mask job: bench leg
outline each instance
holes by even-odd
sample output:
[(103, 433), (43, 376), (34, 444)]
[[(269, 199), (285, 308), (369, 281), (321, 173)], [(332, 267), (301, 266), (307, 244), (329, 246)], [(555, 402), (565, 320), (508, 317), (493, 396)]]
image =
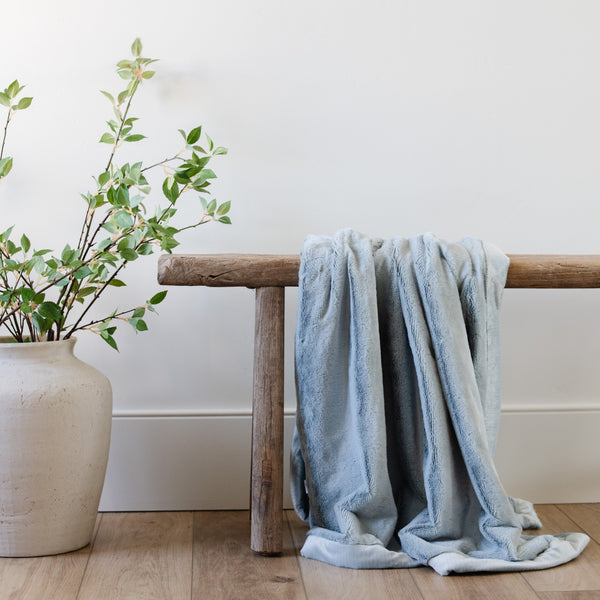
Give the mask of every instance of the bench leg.
[(284, 305), (285, 287), (263, 287), (256, 289), (253, 402), (252, 467), (251, 484), (251, 548), (256, 552), (267, 555), (280, 554), (282, 550), (283, 505), (283, 419), (284, 373)]

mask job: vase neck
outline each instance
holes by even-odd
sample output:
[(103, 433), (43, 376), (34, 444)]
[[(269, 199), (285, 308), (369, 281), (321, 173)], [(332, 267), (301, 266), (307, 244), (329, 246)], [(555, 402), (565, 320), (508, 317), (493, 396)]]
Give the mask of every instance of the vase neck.
[(75, 338), (50, 342), (29, 342), (21, 343), (15, 342), (10, 338), (2, 337), (0, 340), (0, 357), (8, 358), (9, 357), (17, 359), (55, 361), (74, 356), (73, 350), (76, 342)]

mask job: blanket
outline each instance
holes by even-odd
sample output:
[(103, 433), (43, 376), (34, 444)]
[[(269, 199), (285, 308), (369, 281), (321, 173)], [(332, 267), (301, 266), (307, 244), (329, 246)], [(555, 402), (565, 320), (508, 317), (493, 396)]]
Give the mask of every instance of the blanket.
[(298, 319), (295, 344), (298, 409), (291, 456), (291, 492), (297, 514), (311, 526), (302, 550), (302, 556), (349, 568), (396, 568), (428, 565), (444, 576), (452, 572), (536, 570), (570, 561), (580, 553), (590, 539), (583, 533), (525, 536), (523, 530), (542, 526), (531, 503), (506, 495), (493, 462), (500, 418), (501, 384), (498, 317), (509, 261), (501, 251), (472, 237), (448, 244), (429, 233), (411, 238), (371, 239), (352, 230), (342, 230), (333, 237), (310, 236), (303, 246), (300, 272)]

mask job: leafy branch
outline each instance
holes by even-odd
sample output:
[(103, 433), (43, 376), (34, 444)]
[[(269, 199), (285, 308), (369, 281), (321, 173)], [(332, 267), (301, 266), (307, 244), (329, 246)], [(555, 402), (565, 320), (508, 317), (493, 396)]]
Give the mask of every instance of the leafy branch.
[(31, 105), (32, 97), (22, 97), (17, 102), (17, 97), (25, 86), (20, 86), (18, 80), (15, 80), (6, 88), (0, 94), (0, 105), (8, 107), (7, 116), (4, 127), (2, 142), (0, 148), (0, 181), (9, 173), (12, 168), (13, 160), (11, 157), (4, 158), (4, 153), (7, 135), (8, 127), (16, 111), (26, 109)]
[[(170, 157), (144, 166), (142, 161), (117, 165), (115, 160), (121, 145), (141, 141), (147, 137), (135, 130), (138, 119), (130, 115), (135, 95), (143, 82), (152, 78), (156, 72), (148, 68), (157, 60), (141, 57), (142, 45), (138, 38), (131, 46), (132, 58), (117, 62), (117, 74), (128, 83), (117, 95), (101, 91), (111, 104), (114, 117), (107, 121), (108, 129), (100, 136), (100, 142), (111, 145), (105, 169), (95, 177), (93, 190), (81, 195), (85, 203), (85, 211), (76, 247), (65, 245), (60, 255), (48, 249), (35, 250), (25, 234), (17, 244), (11, 239), (13, 227), (0, 234), (0, 326), (4, 325), (16, 341), (49, 341), (69, 338), (79, 330), (93, 331), (116, 350), (114, 322), (125, 321), (137, 332), (148, 330), (144, 315), (164, 299), (167, 291), (159, 292), (143, 305), (124, 310), (116, 309), (104, 317), (86, 320), (91, 309), (108, 287), (125, 287), (125, 283), (117, 277), (129, 263), (160, 250), (170, 253), (178, 244), (176, 234), (212, 221), (229, 224), (230, 202), (219, 203), (210, 197), (210, 185), (217, 175), (207, 166), (213, 158), (228, 153), (226, 148), (215, 145), (209, 136), (205, 135), (206, 149), (199, 145), (203, 128), (196, 127), (189, 131), (179, 130), (184, 140), (183, 147)], [(12, 169), (12, 158), (3, 158), (8, 127), (15, 112), (31, 105), (32, 98), (17, 98), (23, 88), (16, 80), (0, 94), (0, 104), (9, 107), (0, 152), (0, 180)], [(198, 200), (199, 217), (195, 222), (178, 227), (172, 223), (182, 198), (189, 192), (194, 193)], [(163, 200), (155, 201), (152, 213), (145, 206), (152, 190), (144, 174), (160, 166), (165, 170), (166, 175), (161, 187)]]

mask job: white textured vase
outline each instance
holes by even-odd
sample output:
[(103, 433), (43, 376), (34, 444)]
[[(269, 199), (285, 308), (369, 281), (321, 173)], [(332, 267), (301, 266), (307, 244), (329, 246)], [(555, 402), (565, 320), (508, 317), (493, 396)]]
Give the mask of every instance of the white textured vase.
[(112, 407), (112, 391), (108, 379), (97, 370), (76, 358), (73, 353), (75, 339), (40, 343), (8, 343), (7, 338), (0, 338), (0, 556), (10, 557), (48, 555), (72, 551), (87, 545), (91, 540), (104, 480), (109, 449)]

